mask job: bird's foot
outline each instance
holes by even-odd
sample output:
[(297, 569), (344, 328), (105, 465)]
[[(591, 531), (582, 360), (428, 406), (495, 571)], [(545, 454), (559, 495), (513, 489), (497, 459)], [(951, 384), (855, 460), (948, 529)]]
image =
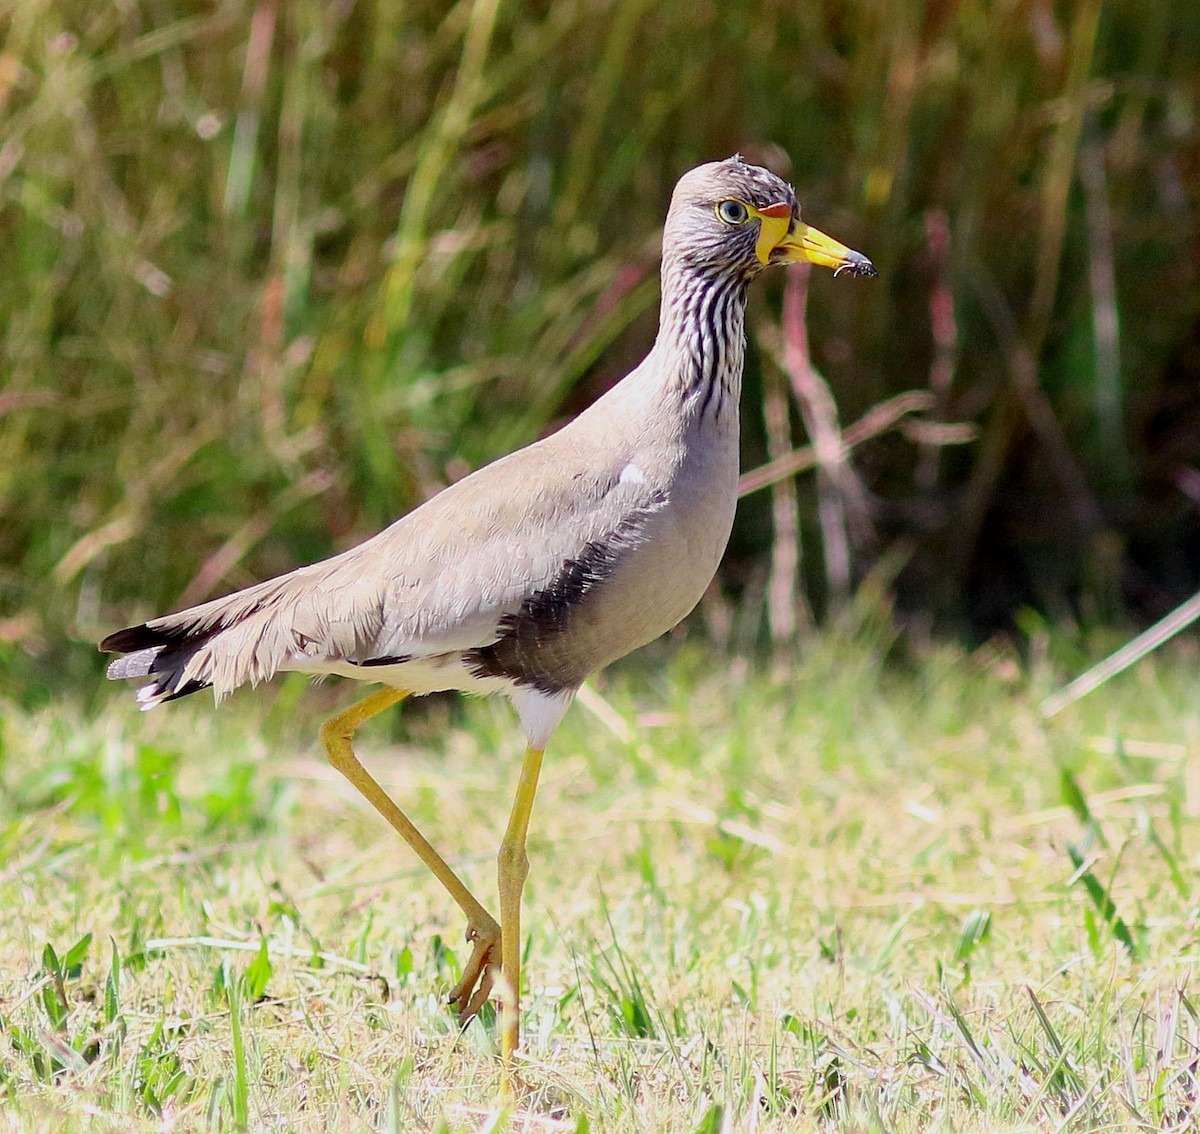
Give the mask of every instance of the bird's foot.
[(449, 994), (448, 1003), (458, 1006), (460, 1022), (463, 1027), (474, 1018), (489, 998), (501, 968), (501, 932), (498, 924), (491, 918), (485, 924), (469, 924), (466, 935), (467, 941), (473, 943), (472, 953), (464, 968), (462, 978)]

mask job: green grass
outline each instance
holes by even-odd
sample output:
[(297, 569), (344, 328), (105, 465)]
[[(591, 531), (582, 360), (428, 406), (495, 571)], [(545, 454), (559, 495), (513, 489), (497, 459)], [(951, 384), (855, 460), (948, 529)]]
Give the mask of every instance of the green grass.
[[(325, 765), (313, 740), (316, 719), (352, 694), (336, 686), (238, 695), (218, 713), (201, 696), (143, 717), (117, 692), (94, 710), (68, 705), (4, 712), (0, 780), (0, 1130), (355, 1130), (829, 1131), (1179, 1129), (1193, 1119), (1200, 1024), (1188, 980), (1197, 952), (1200, 689), (1194, 644), (1177, 644), (1044, 727), (1036, 702), (1104, 645), (1037, 647), (1023, 660), (999, 648), (881, 647), (879, 631), (845, 625), (808, 644), (803, 662), (774, 677), (716, 661), (710, 649), (669, 647), (603, 679), (598, 689), (630, 729), (631, 740), (576, 705), (551, 749), (533, 826), (527, 911), (525, 1035), (528, 1093), (517, 1115), (497, 1116), (494, 1013), (459, 1036), (442, 1000), (465, 958), (460, 915), (380, 821)], [(482, 896), (493, 892), (493, 859), (518, 765), (520, 732), (503, 702), (419, 703), (361, 737), (366, 761)]]

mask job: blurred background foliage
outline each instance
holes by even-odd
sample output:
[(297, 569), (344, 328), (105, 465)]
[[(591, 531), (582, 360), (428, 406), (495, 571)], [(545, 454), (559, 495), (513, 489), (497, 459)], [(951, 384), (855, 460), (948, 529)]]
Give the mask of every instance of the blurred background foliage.
[[(1163, 0), (933, 0), (921, 5), (879, 0), (656, 0), (457, 1), (321, 0), (5, 0), (0, 10), (0, 672), (19, 687), (96, 675), (100, 661), (88, 643), (125, 622), (231, 589), (348, 546), (468, 470), (556, 426), (628, 369), (654, 335), (658, 231), (674, 179), (690, 165), (739, 150), (791, 177), (813, 223), (872, 256), (882, 275), (874, 284), (813, 275), (808, 305), (813, 364), (834, 392), (844, 424), (904, 390), (926, 391), (925, 427), (882, 434), (854, 451), (854, 481), (808, 476), (745, 504), (720, 591), (750, 643), (767, 637), (768, 573), (782, 564), (801, 579), (794, 602), (821, 610), (832, 601), (818, 518), (824, 491), (857, 493), (859, 517), (849, 525), (856, 578), (881, 562), (899, 610), (919, 624), (978, 637), (1009, 628), (1027, 607), (1057, 621), (1141, 623), (1200, 588), (1200, 128), (1200, 4)], [(806, 444), (807, 412), (779, 377), (781, 272), (753, 296), (744, 466)], [(938, 421), (973, 425), (969, 442), (938, 446)], [(777, 555), (781, 531), (794, 523), (800, 558)]]

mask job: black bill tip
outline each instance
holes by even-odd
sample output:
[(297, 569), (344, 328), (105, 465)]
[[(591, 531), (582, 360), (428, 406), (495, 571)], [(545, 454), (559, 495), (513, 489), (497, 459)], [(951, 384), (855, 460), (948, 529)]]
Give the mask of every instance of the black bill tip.
[(850, 250), (847, 255), (846, 261), (833, 272), (836, 277), (844, 273), (856, 277), (872, 278), (878, 275), (877, 271), (871, 261), (859, 252)]

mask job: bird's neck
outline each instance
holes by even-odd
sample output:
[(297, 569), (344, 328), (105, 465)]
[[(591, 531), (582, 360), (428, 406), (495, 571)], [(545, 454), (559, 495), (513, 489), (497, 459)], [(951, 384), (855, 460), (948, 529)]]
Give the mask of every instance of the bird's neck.
[(653, 369), (667, 386), (666, 393), (679, 399), (684, 416), (722, 420), (729, 413), (736, 415), (741, 386), (745, 347), (744, 324), (747, 279), (725, 273), (713, 274), (681, 260), (666, 259), (662, 271), (662, 297), (659, 332), (652, 352), (658, 364)]

